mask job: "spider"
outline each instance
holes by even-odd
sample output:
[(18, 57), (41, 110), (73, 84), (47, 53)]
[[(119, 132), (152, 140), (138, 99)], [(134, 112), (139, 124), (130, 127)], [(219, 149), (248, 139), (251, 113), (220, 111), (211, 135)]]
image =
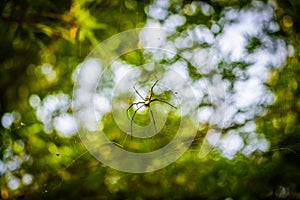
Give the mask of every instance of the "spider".
[[(143, 101), (137, 102), (132, 103), (128, 108), (126, 112), (127, 112), (128, 119), (129, 117), (128, 111), (131, 110), (129, 109), (135, 105), (138, 106), (138, 107), (134, 112), (134, 113), (131, 118), (130, 130), (131, 138), (132, 140), (132, 124), (135, 116), (138, 110), (142, 108), (144, 106), (145, 108), (149, 108), (151, 115), (152, 120), (154, 125), (155, 131), (157, 131), (156, 124), (154, 117), (153, 112), (150, 106), (151, 103), (155, 101), (158, 101), (167, 104), (173, 108), (176, 109), (178, 108), (174, 106), (168, 102), (157, 98), (152, 99), (152, 98), (154, 94), (153, 89), (159, 80), (156, 80), (154, 84), (152, 86), (147, 96), (144, 99), (142, 96), (137, 90), (134, 85), (133, 88), (138, 95)], [(143, 105), (139, 106), (137, 105), (141, 104)]]

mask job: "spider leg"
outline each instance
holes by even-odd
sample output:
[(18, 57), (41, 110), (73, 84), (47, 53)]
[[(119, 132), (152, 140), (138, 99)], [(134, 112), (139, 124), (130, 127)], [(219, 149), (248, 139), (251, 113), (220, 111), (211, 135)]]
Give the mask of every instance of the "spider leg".
[(156, 98), (156, 99), (151, 100), (150, 103), (155, 101), (159, 101), (160, 102), (165, 103), (174, 108), (177, 109), (177, 107), (173, 106), (173, 105), (166, 101), (162, 100)]
[(145, 101), (145, 100), (140, 93), (139, 93), (135, 87), (135, 84), (133, 87), (135, 91), (141, 99)]
[(137, 102), (133, 103), (127, 108), (126, 112), (127, 114), (127, 118), (130, 119), (129, 114), (129, 112), (130, 108), (134, 106), (135, 105), (142, 104), (140, 103), (144, 104), (144, 102)]
[(151, 88), (151, 93), (153, 93), (153, 89), (159, 80), (160, 79), (156, 80), (156, 81)]
[(138, 110), (144, 106), (146, 106), (144, 104), (142, 105), (136, 109), (131, 119), (131, 125), (130, 123), (131, 133), (131, 141), (132, 139), (132, 123), (136, 114)]
[(153, 112), (150, 106), (149, 107), (152, 119), (154, 126), (156, 133), (157, 131), (156, 123)]

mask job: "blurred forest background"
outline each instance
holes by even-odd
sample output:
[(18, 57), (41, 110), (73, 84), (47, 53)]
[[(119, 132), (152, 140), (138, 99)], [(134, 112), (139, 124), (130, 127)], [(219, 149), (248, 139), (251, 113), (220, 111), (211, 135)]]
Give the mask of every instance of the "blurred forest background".
[[(0, 87), (1, 92), (0, 105), (1, 130), (0, 145), (0, 199), (179, 199), (186, 198), (211, 199), (300, 199), (300, 115), (300, 77), (299, 53), (300, 35), (300, 4), (298, 0), (241, 1), (233, 0), (190, 1), (180, 0), (149, 1), (127, 0), (70, 0), (66, 1), (50, 0), (1, 0), (0, 5), (1, 12), (0, 25)], [(101, 163), (88, 153), (77, 134), (75, 128), (63, 124), (75, 124), (71, 107), (75, 71), (92, 49), (102, 41), (114, 35), (127, 30), (154, 25), (169, 28), (173, 28), (180, 32), (192, 31), (199, 39), (199, 46), (205, 49), (213, 47), (223, 55), (216, 68), (227, 84), (227, 92), (238, 106), (229, 110), (226, 117), (234, 119), (222, 131), (221, 139), (213, 151), (203, 158), (198, 156), (202, 140), (210, 126), (209, 122), (202, 124), (189, 150), (177, 161), (165, 168), (154, 172), (139, 174), (124, 173), (113, 169)], [(242, 29), (248, 26), (247, 20), (261, 12), (261, 20), (257, 24), (261, 31)], [(205, 69), (189, 66), (188, 73), (192, 80), (196, 81), (205, 75)], [(234, 95), (241, 90), (247, 91), (247, 86), (252, 84), (264, 90), (253, 89), (244, 95)], [(265, 67), (255, 65), (258, 55), (266, 57)], [(260, 83), (248, 81), (250, 76), (257, 76), (262, 75)], [(109, 115), (103, 123), (106, 130), (112, 127)], [(242, 55), (236, 52), (240, 46), (232, 41), (243, 41)], [(128, 63), (133, 63), (137, 59), (134, 54), (128, 57)], [(230, 43), (226, 42), (227, 34), (232, 34)], [(245, 103), (243, 98), (250, 99), (255, 103)], [(262, 91), (259, 96), (256, 91)]]

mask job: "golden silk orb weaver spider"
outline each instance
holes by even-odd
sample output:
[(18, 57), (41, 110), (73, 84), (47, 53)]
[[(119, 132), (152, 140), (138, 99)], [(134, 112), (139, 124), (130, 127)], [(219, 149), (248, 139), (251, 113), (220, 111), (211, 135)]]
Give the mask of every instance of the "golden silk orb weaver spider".
[(150, 105), (152, 102), (157, 101), (167, 104), (173, 108), (176, 109), (178, 108), (174, 106), (170, 103), (164, 100), (163, 100), (156, 98), (152, 99), (152, 98), (154, 95), (153, 89), (159, 80), (156, 80), (154, 84), (152, 86), (146, 97), (144, 99), (143, 97), (138, 91), (134, 84), (133, 88), (137, 94), (143, 101), (137, 102), (132, 103), (127, 109), (127, 116), (129, 119), (129, 111), (135, 104), (137, 107), (137, 108), (134, 112), (134, 113), (130, 119), (130, 128), (131, 140), (132, 138), (132, 127), (134, 118), (138, 110), (142, 108), (142, 107), (149, 108), (151, 115), (151, 116), (156, 133), (157, 131), (156, 124), (153, 112)]

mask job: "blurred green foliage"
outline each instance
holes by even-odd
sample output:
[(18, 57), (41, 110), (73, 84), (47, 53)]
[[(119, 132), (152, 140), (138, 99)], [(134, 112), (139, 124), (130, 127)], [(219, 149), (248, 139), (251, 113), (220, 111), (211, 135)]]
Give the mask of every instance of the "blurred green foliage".
[[(144, 27), (146, 20), (147, 5), (153, 2), (132, 0), (99, 0), (37, 1), (25, 0), (7, 1), (0, 1), (0, 67), (0, 112), (2, 119), (0, 146), (0, 195), (2, 199), (184, 199), (300, 199), (300, 153), (299, 116), (300, 102), (299, 75), (300, 71), (299, 48), (300, 41), (299, 18), (299, 3), (295, 0), (277, 0), (278, 6), (275, 11), (276, 19), (280, 26), (280, 30), (277, 34), (293, 46), (294, 52), (280, 69), (271, 69), (269, 80), (266, 84), (275, 96), (275, 101), (268, 109), (265, 115), (256, 119), (256, 123), (259, 133), (264, 134), (270, 143), (268, 152), (255, 152), (248, 157), (239, 152), (233, 159), (226, 158), (218, 151), (212, 151), (207, 157), (200, 159), (198, 155), (202, 140), (210, 125), (206, 124), (201, 126), (189, 150), (178, 160), (170, 166), (154, 172), (142, 174), (134, 174), (119, 172), (104, 165), (90, 155), (82, 143), (78, 135), (64, 137), (57, 131), (48, 132), (41, 120), (37, 118), (36, 113), (30, 102), (32, 94), (37, 94), (41, 100), (50, 95), (68, 94), (72, 97), (73, 87), (73, 74), (77, 67), (98, 43), (113, 35), (126, 30)], [(195, 24), (203, 24), (209, 27), (222, 17), (224, 7), (242, 8), (248, 6), (252, 1), (204, 1), (213, 6), (214, 12), (211, 16), (197, 10), (193, 11), (191, 5), (197, 1), (183, 1), (171, 0), (170, 12), (185, 14), (186, 22), (176, 30), (181, 31)], [(125, 144), (130, 151), (146, 151), (168, 142), (176, 125), (177, 118), (171, 115), (168, 119), (170, 124), (163, 131), (166, 136), (153, 145), (137, 140)], [(119, 145), (122, 141), (120, 131), (113, 122), (111, 114), (106, 114), (103, 119), (104, 129), (110, 129), (115, 135), (108, 136)], [(123, 55), (122, 59), (137, 66), (143, 63), (142, 52), (137, 51)], [(236, 77), (225, 61), (219, 65), (224, 79), (235, 80)], [(250, 54), (262, 45), (258, 37), (249, 38), (247, 50)], [(190, 78), (197, 79), (202, 77), (193, 66), (188, 66)], [(248, 63), (230, 63), (232, 67), (247, 68)], [(4, 116), (14, 121), (6, 127), (3, 126)], [(143, 114), (138, 114), (135, 120), (143, 118)], [(70, 108), (66, 113), (73, 114)], [(145, 121), (150, 119), (144, 116)], [(57, 114), (62, 111), (56, 110)]]

